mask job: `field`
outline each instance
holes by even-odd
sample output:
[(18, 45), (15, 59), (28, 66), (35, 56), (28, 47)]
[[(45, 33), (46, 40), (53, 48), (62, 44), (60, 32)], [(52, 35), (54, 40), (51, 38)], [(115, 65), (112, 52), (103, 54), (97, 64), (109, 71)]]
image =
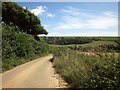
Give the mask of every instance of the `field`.
[[(112, 45), (116, 45), (118, 44), (113, 41), (94, 41), (89, 43), (83, 44), (77, 44), (77, 46), (85, 47), (92, 46), (107, 45), (109, 45), (107, 44)], [(72, 44), (68, 45), (52, 45), (50, 46), (61, 47), (70, 47), (71, 45), (71, 47), (76, 45), (75, 44)]]
[[(86, 37), (82, 37), (81, 39), (81, 37), (77, 37), (78, 41), (77, 42), (81, 41), (82, 42), (73, 44), (74, 42), (71, 42), (71, 44), (61, 44), (63, 45), (55, 43), (51, 43), (49, 45), (54, 48), (57, 47), (55, 48), (64, 47), (69, 48), (73, 50), (76, 50), (82, 52), (119, 52), (119, 41), (117, 37), (109, 37), (111, 38), (107, 37), (88, 37), (87, 36), (87, 40), (89, 42), (85, 42), (84, 44), (84, 40), (86, 40), (86, 39), (82, 39), (85, 38), (86, 38)], [(75, 41), (73, 40), (77, 38), (75, 37), (71, 37), (73, 39), (70, 39), (71, 38), (69, 37), (65, 37), (65, 39), (68, 38), (69, 38), (69, 41), (70, 40), (72, 40)], [(55, 42), (55, 40), (53, 41)], [(64, 41), (66, 40), (62, 40)], [(57, 42), (57, 39), (56, 40)], [(59, 39), (58, 40), (59, 42)]]
[[(56, 72), (59, 73), (70, 86), (68, 87), (73, 88), (92, 88), (111, 89), (116, 89), (116, 90), (120, 89), (119, 87), (120, 83), (120, 75), (119, 77), (120, 69), (120, 65), (119, 67), (120, 61), (120, 53), (114, 48), (113, 48), (115, 45), (118, 50), (120, 49), (116, 46), (120, 46), (119, 45), (115, 40), (117, 39), (102, 38), (102, 42), (101, 40), (95, 41), (93, 41), (89, 43), (82, 44), (78, 44), (60, 45), (50, 44), (51, 48), (51, 51), (54, 55), (54, 62), (53, 62)], [(109, 50), (101, 51), (105, 49), (103, 46), (107, 46), (111, 46), (111, 48), (111, 50)], [(87, 50), (80, 50), (77, 48), (83, 48)], [(93, 47), (91, 48), (96, 50), (95, 51), (91, 51), (90, 47)], [(101, 46), (103, 47), (100, 48), (102, 49), (95, 49)], [(108, 49), (110, 49), (109, 47)]]

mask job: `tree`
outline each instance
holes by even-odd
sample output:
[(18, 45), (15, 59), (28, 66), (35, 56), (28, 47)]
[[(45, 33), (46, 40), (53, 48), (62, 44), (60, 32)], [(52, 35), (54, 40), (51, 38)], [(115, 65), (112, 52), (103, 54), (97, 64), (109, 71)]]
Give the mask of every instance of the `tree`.
[(17, 4), (13, 2), (3, 2), (2, 5), (2, 21), (6, 24), (10, 24), (11, 22), (15, 25), (19, 27), (20, 31), (25, 32), (32, 35), (44, 34), (48, 34), (48, 33), (43, 27), (42, 25), (41, 27), (41, 23), (38, 17), (36, 16), (28, 10), (23, 8)]

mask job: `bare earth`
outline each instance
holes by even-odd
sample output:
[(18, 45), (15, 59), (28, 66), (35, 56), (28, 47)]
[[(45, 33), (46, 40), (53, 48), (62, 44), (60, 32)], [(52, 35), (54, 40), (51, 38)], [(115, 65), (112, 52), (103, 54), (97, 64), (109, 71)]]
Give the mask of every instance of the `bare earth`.
[(55, 75), (54, 69), (52, 68), (52, 64), (49, 60), (54, 57), (52, 56), (54, 55), (50, 55), (48, 56), (42, 57), (33, 61), (26, 63), (15, 68), (11, 70), (7, 71), (6, 72), (2, 74), (2, 88), (55, 88), (59, 87), (59, 82)]

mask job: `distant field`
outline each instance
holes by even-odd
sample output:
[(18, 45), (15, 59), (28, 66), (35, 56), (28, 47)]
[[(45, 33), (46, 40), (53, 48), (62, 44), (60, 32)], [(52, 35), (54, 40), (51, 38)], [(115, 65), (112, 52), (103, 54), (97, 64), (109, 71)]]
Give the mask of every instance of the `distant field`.
[(99, 39), (103, 41), (112, 41), (120, 39), (120, 37), (93, 37), (93, 38)]
[(66, 36), (62, 37), (51, 37), (54, 38), (63, 38), (67, 39), (74, 38), (86, 38), (97, 39), (102, 40), (105, 41), (103, 40), (107, 41), (110, 40), (108, 41), (112, 41), (120, 39), (120, 37), (108, 37), (102, 36), (104, 37), (98, 37), (86, 36)]
[[(97, 41), (99, 45), (100, 44), (112, 44), (110, 43), (116, 44), (114, 42), (120, 41), (118, 39), (118, 37), (43, 37), (48, 44), (53, 45), (65, 45), (78, 44), (83, 44), (83, 45), (94, 42), (96, 43), (93, 43), (92, 45), (97, 43), (95, 41)], [(98, 42), (99, 41), (101, 42)]]
[(110, 45), (114, 45), (118, 44), (113, 41), (94, 41), (91, 43), (78, 45), (83, 47), (92, 46), (96, 46), (103, 45), (107, 45), (112, 44)]
[[(117, 45), (117, 43), (113, 41), (94, 41), (90, 43), (80, 44), (76, 44), (77, 46), (86, 47), (93, 46), (106, 45)], [(60, 47), (64, 47), (75, 46), (75, 44), (65, 45), (55, 45), (51, 44), (51, 46)]]

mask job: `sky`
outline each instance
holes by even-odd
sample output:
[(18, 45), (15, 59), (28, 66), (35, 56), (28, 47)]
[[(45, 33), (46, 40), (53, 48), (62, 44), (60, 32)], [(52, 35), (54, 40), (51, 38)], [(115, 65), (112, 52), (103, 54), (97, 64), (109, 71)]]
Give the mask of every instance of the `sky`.
[(29, 10), (40, 18), (41, 22), (41, 23), (48, 32), (48, 35), (46, 36), (118, 36), (118, 3), (116, 2), (17, 2), (18, 4), (24, 8), (27, 7), (28, 9)]
[[(119, 2), (119, 0), (23, 0), (25, 1), (21, 0), (10, 0), (8, 1), (21, 2)], [(7, 0), (3, 0), (5, 1)]]

